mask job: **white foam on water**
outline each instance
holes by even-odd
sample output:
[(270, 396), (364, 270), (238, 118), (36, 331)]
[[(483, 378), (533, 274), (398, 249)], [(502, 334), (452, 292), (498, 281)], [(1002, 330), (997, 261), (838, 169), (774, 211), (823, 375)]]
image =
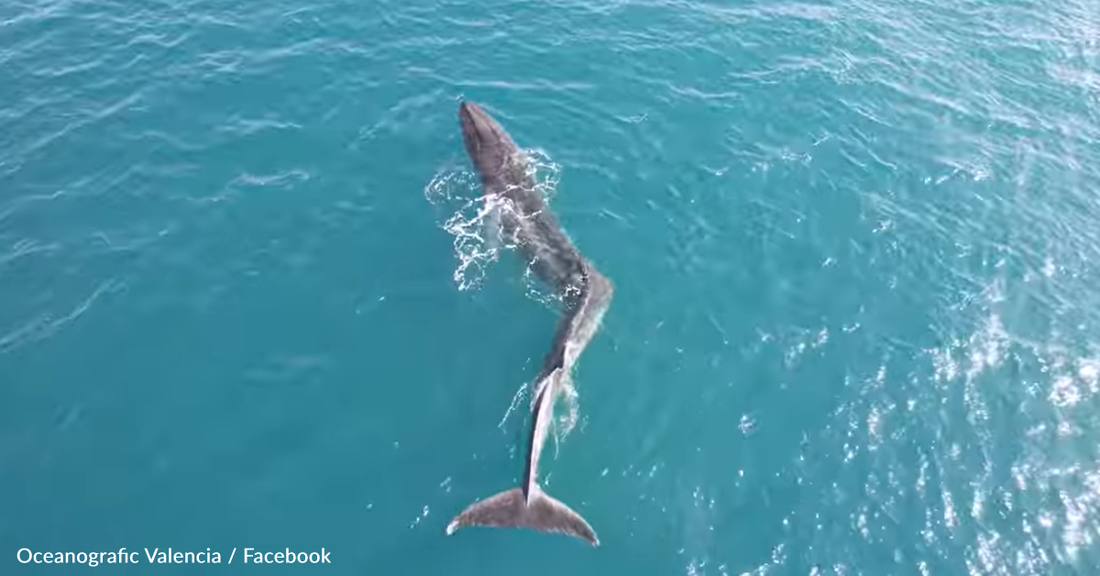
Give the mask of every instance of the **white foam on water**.
[(491, 264), (497, 260), (500, 251), (508, 247), (503, 237), (493, 235), (495, 231), (489, 229), (496, 210), (508, 209), (506, 200), (496, 195), (480, 195), (480, 183), (476, 174), (462, 171), (447, 171), (436, 175), (425, 189), (425, 198), (446, 215), (439, 226), (453, 237), (453, 247), (457, 261), (452, 277), (460, 291), (475, 290), (479, 288)]
[[(424, 194), (428, 202), (442, 210), (441, 228), (453, 237), (453, 246), (457, 262), (452, 277), (459, 291), (475, 291), (480, 288), (492, 264), (498, 260), (501, 252), (517, 248), (516, 238), (507, 237), (498, 226), (500, 211), (515, 211), (512, 203), (498, 194), (484, 195), (478, 174), (468, 170), (450, 168), (435, 175), (425, 188)], [(560, 177), (560, 168), (542, 149), (523, 150), (527, 163), (527, 171), (535, 183), (536, 189), (549, 203), (555, 194)], [(550, 292), (538, 284), (529, 267), (524, 275), (525, 291), (529, 297), (545, 305), (557, 301)]]

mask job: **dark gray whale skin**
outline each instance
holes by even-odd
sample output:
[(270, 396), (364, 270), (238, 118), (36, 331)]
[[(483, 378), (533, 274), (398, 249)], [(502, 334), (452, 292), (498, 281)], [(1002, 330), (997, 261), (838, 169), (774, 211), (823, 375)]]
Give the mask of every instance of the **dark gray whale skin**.
[(537, 277), (561, 296), (562, 314), (536, 379), (533, 413), (521, 486), (473, 503), (452, 520), (447, 528), (447, 535), (465, 526), (515, 527), (568, 534), (598, 547), (599, 542), (594, 530), (580, 515), (542, 490), (537, 483), (538, 463), (550, 423), (555, 399), (571, 386), (571, 372), (576, 361), (596, 332), (613, 296), (613, 285), (579, 251), (561, 228), (529, 173), (526, 159), (505, 130), (477, 104), (462, 101), (458, 111), (465, 148), (480, 177), (484, 195), (499, 195), (507, 204), (496, 212), (502, 232), (514, 240), (520, 253), (531, 266)]

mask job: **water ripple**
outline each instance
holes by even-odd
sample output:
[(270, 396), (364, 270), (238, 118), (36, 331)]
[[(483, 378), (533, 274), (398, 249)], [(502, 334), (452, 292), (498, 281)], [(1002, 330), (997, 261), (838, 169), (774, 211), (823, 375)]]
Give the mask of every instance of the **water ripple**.
[(38, 315), (6, 334), (0, 336), (0, 354), (12, 353), (19, 348), (28, 344), (48, 339), (90, 310), (95, 302), (103, 295), (120, 291), (126, 286), (114, 280), (108, 280), (100, 284), (87, 296), (69, 311), (59, 316), (53, 313), (47, 312)]

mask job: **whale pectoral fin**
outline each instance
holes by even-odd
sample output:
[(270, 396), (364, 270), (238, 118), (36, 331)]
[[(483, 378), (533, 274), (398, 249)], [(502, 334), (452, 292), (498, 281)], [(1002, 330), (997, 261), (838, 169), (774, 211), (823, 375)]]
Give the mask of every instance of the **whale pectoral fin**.
[(445, 533), (449, 535), (463, 527), (470, 526), (505, 527), (526, 528), (542, 532), (561, 533), (581, 539), (594, 546), (600, 545), (597, 536), (586, 520), (563, 503), (555, 499), (533, 485), (529, 499), (526, 503), (521, 488), (516, 488), (502, 492), (482, 501), (472, 504), (449, 523)]

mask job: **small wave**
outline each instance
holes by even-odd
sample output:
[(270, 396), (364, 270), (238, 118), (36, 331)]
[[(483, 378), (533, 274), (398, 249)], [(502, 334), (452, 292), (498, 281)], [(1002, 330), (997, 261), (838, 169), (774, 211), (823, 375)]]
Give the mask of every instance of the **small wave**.
[(116, 280), (112, 279), (102, 283), (88, 296), (67, 313), (58, 317), (51, 313), (47, 312), (40, 314), (32, 320), (4, 335), (0, 335), (0, 354), (10, 353), (23, 346), (31, 343), (46, 340), (87, 312), (100, 297), (106, 293), (119, 291), (125, 288), (124, 284)]
[(268, 187), (272, 186), (281, 187), (290, 183), (306, 181), (310, 179), (310, 172), (296, 168), (272, 174), (260, 174), (242, 173), (235, 178), (231, 185), (236, 184), (243, 186), (247, 186)]

